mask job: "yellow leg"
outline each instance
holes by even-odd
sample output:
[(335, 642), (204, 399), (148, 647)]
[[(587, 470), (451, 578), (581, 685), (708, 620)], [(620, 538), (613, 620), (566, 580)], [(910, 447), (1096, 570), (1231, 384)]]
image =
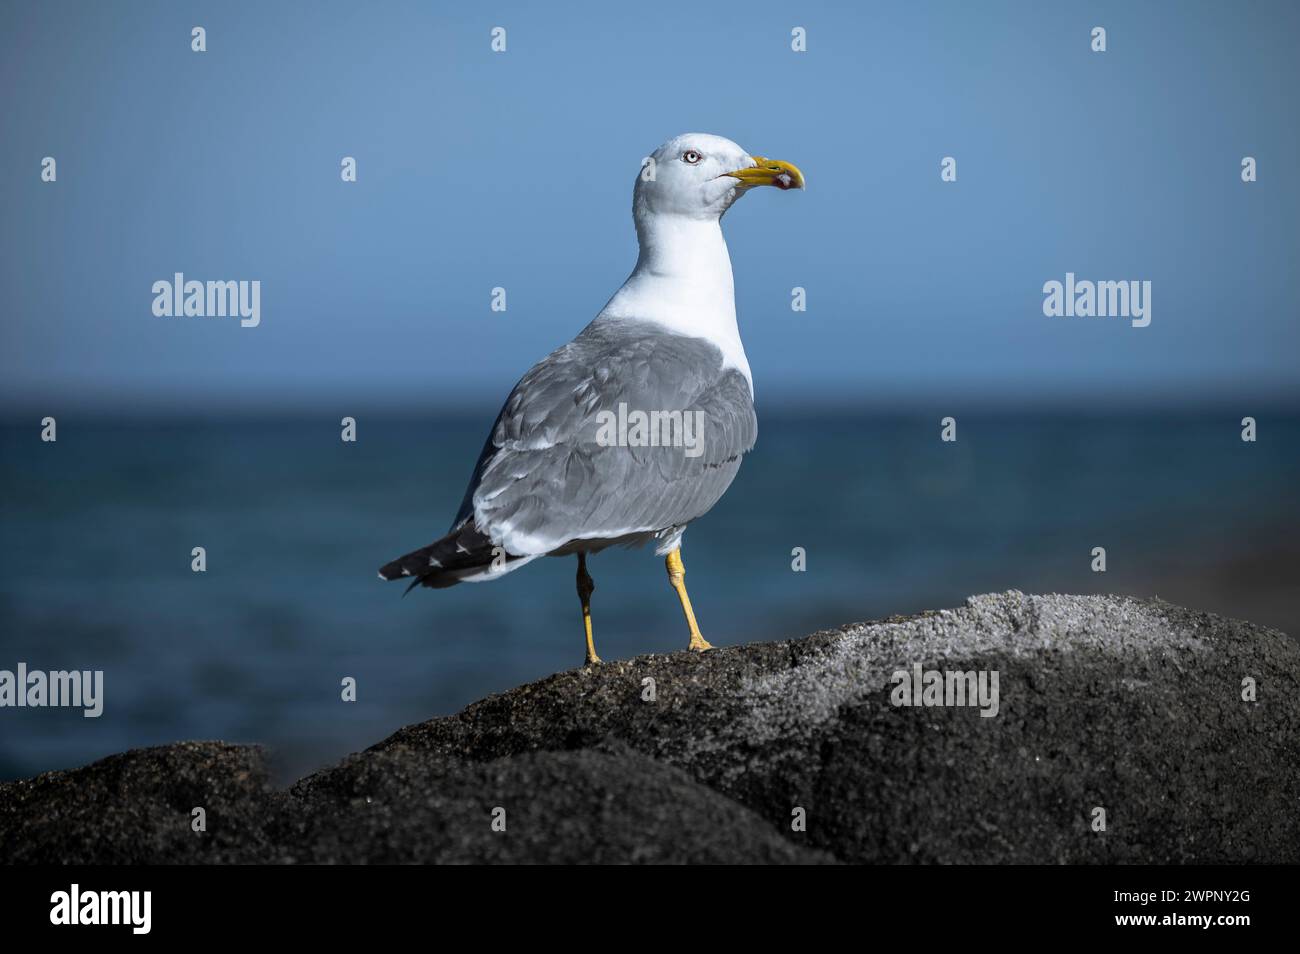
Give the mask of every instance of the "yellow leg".
[(687, 649), (694, 651), (701, 652), (714, 648), (703, 637), (700, 632), (684, 582), (685, 571), (678, 546), (666, 555), (666, 566), (670, 583), (679, 597), (690, 632), (690, 641)]
[(587, 572), (585, 554), (578, 553), (577, 590), (581, 601), (586, 643), (586, 665), (601, 663), (594, 647), (592, 624), (590, 610), (590, 598), (595, 589), (594, 582)]

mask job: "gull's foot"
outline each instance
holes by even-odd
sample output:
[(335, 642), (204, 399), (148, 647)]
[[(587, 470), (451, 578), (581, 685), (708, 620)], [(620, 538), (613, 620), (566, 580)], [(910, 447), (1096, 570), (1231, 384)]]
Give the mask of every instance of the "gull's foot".
[(593, 653), (589, 653), (585, 661), (584, 666), (593, 666), (601, 664), (603, 661), (599, 656)]
[(698, 634), (693, 634), (688, 647), (690, 651), (702, 653), (714, 649), (714, 647)]

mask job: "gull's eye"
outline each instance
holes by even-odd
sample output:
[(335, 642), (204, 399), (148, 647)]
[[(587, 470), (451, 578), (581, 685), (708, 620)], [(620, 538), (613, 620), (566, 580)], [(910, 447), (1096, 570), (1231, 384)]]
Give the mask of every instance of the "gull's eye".
[(703, 158), (701, 154), (694, 150), (688, 150), (682, 154), (682, 161), (692, 165), (698, 164)]

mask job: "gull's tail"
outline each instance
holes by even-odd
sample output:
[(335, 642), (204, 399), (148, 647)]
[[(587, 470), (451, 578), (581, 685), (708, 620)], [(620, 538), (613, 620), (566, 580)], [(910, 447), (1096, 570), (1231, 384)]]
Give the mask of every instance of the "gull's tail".
[(379, 571), (380, 578), (386, 580), (411, 579), (411, 589), (418, 585), (438, 588), (451, 586), (461, 581), (468, 572), (476, 572), (490, 566), (493, 558), (493, 549), (491, 541), (468, 521), (433, 543), (406, 554), (384, 565)]
[(432, 544), (406, 554), (384, 565), (379, 571), (380, 578), (387, 581), (409, 578), (411, 582), (406, 592), (417, 586), (445, 588), (463, 581), (478, 581), (502, 574), (530, 561), (531, 557), (517, 557), (507, 554), (474, 526), (470, 519)]

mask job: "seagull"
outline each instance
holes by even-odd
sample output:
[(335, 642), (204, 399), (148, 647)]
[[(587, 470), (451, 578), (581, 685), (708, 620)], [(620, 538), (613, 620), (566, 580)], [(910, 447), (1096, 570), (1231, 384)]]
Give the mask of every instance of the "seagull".
[(576, 337), (533, 366), (511, 391), (485, 443), (450, 531), (439, 540), (385, 564), (379, 577), (434, 588), (495, 579), (542, 556), (575, 556), (588, 666), (599, 663), (593, 639), (590, 602), (595, 585), (587, 570), (587, 556), (609, 547), (654, 544), (682, 607), (689, 633), (688, 650), (702, 652), (713, 648), (702, 636), (685, 586), (680, 547), (685, 528), (712, 508), (736, 477), (742, 458), (755, 444), (757, 429), (751, 372), (737, 327), (732, 269), (720, 219), (733, 203), (752, 188), (803, 189), (805, 177), (794, 164), (752, 155), (725, 137), (687, 133), (668, 140), (643, 162), (633, 190), (633, 215), (640, 251), (634, 271), (601, 311)]

